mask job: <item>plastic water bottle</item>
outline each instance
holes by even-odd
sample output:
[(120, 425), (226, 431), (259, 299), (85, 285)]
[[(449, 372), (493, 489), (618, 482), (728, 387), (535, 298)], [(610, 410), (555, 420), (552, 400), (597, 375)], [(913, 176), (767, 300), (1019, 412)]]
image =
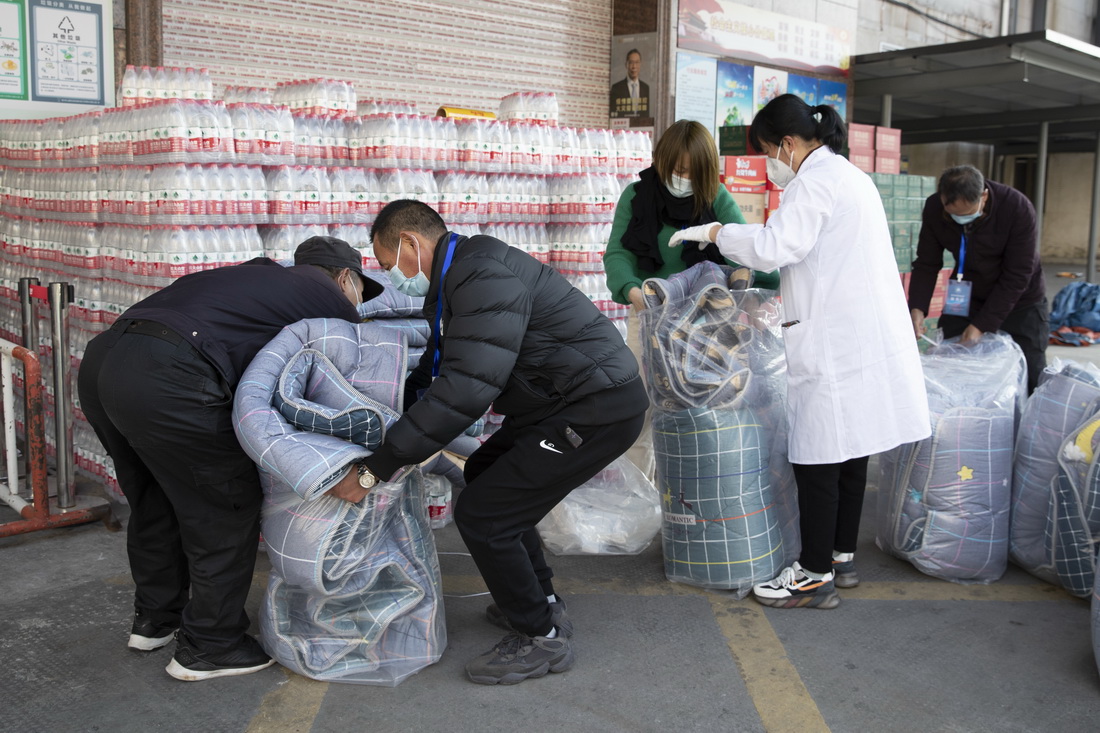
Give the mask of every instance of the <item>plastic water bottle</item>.
[(168, 98), (169, 88), (168, 73), (164, 66), (158, 66), (153, 71), (153, 80), (152, 85), (155, 99), (163, 100)]
[(142, 66), (137, 75), (137, 104), (145, 104), (151, 102), (156, 98), (154, 83), (153, 73), (149, 66)]
[(128, 64), (125, 69), (118, 91), (118, 98), (116, 102), (119, 106), (126, 107), (132, 107), (138, 103), (138, 74), (134, 65)]

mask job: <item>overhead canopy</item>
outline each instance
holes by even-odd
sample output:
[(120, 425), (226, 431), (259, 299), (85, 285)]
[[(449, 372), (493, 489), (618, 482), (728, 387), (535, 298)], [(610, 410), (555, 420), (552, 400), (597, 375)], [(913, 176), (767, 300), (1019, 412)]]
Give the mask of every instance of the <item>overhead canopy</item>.
[(869, 124), (882, 124), (884, 106), (890, 112), (890, 125), (902, 129), (902, 143), (970, 142), (996, 145), (999, 154), (1029, 153), (1037, 150), (1037, 131), (1041, 122), (1049, 122), (1049, 152), (1093, 152), (1096, 148), (1096, 136), (1100, 128), (1100, 48), (1051, 30), (855, 56), (853, 60), (854, 100), (854, 121)]

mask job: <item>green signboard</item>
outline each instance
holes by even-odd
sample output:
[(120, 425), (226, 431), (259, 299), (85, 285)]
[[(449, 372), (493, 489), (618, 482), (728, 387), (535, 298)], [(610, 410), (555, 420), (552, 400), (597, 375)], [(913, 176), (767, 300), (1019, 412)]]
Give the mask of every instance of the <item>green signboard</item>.
[(28, 100), (27, 43), (24, 0), (0, 0), (0, 99)]

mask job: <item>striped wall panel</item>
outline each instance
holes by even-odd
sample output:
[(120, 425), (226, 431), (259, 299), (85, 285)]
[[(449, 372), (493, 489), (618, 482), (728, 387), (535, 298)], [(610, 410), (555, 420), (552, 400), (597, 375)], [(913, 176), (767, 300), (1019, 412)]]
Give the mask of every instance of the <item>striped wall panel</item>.
[(441, 104), (496, 110), (500, 97), (519, 90), (552, 91), (557, 95), (562, 125), (606, 127), (612, 0), (294, 0), (163, 0), (164, 65), (208, 67), (218, 94), (224, 85), (273, 86), (274, 82), (323, 76), (353, 81), (360, 99), (374, 97), (416, 102), (421, 112), (431, 114)]

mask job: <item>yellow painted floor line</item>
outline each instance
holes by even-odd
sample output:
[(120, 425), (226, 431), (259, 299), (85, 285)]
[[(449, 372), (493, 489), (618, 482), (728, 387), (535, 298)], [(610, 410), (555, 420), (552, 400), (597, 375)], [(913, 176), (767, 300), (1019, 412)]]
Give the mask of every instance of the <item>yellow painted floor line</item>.
[(257, 712), (246, 729), (246, 733), (306, 733), (312, 729), (314, 720), (320, 709), (324, 697), (328, 689), (329, 683), (316, 681), (299, 675), (287, 669), (281, 669), (288, 679), (266, 695), (262, 701)]
[(754, 602), (730, 604), (731, 598), (711, 595), (710, 602), (714, 615), (735, 660), (764, 727), (768, 732), (793, 731), (808, 733), (829, 730), (815, 702), (808, 691), (761, 607)]
[(962, 585), (945, 581), (944, 582), (866, 582), (853, 589), (837, 589), (842, 599), (886, 601), (989, 601), (1012, 602), (1047, 601), (1072, 601), (1083, 602), (1058, 587), (1043, 583), (1022, 585), (1018, 584)]

